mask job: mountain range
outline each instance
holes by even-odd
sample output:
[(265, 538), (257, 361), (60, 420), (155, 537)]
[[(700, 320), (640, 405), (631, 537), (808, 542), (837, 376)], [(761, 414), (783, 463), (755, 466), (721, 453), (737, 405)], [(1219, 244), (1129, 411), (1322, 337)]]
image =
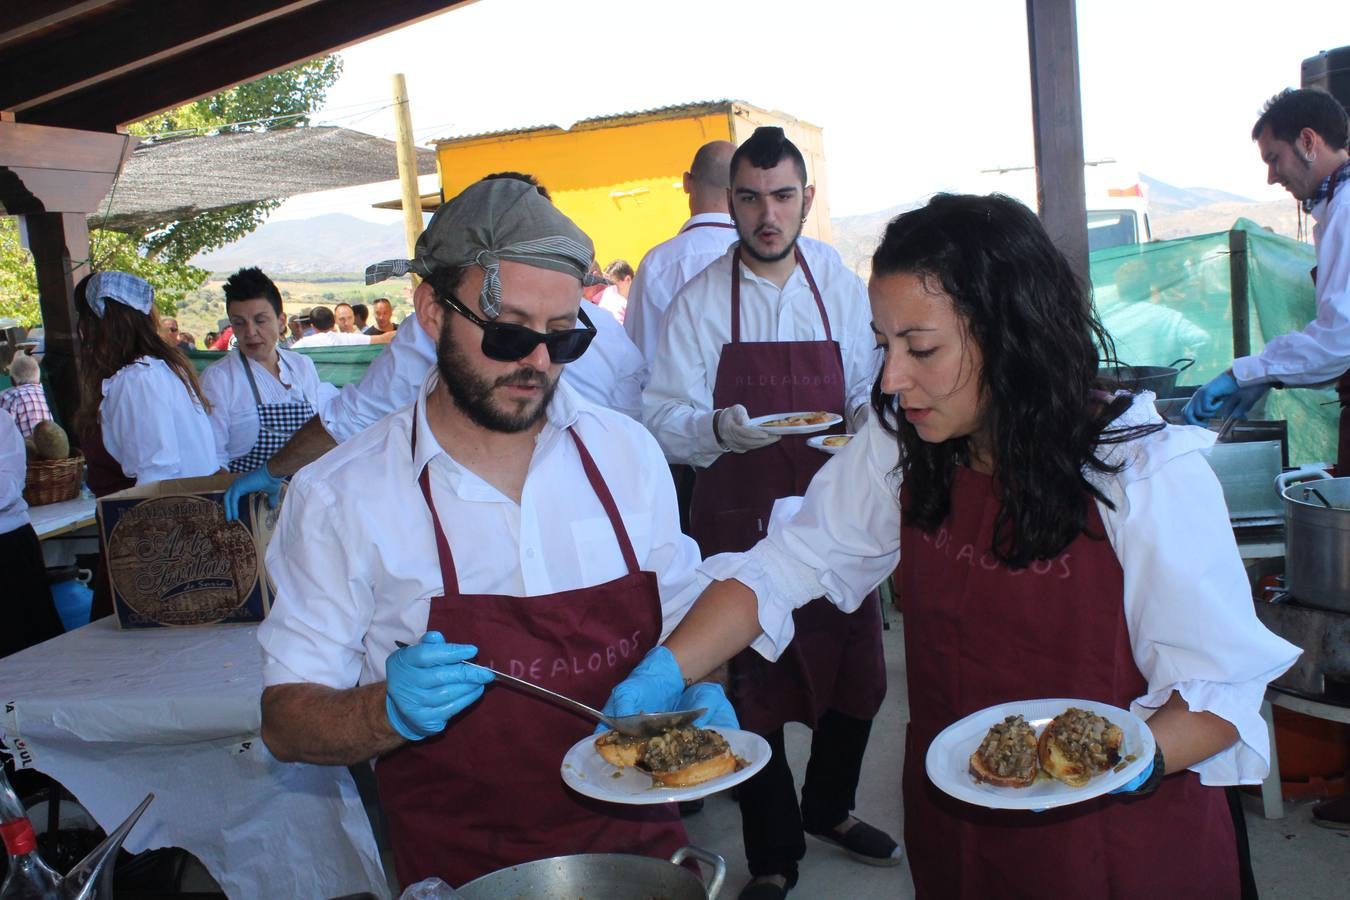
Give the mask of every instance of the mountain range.
[[(193, 264), (217, 273), (227, 273), (244, 266), (258, 266), (274, 275), (361, 272), (371, 262), (406, 255), (403, 223), (379, 224), (341, 213), (330, 213), (306, 219), (268, 222), (241, 240), (192, 259)], [(1154, 239), (1163, 239), (1228, 230), (1238, 217), (1247, 217), (1290, 237), (1297, 235), (1297, 213), (1293, 201), (1260, 202), (1209, 187), (1177, 187), (1144, 175)], [(924, 197), (912, 202), (869, 213), (832, 218), (833, 242), (845, 261), (861, 272), (886, 223), (899, 213), (922, 204)]]

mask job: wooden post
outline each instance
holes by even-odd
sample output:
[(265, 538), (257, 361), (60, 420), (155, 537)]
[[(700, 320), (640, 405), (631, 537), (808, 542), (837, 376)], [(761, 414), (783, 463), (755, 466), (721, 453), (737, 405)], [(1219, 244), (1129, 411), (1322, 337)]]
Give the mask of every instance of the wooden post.
[[(404, 75), (396, 72), (392, 77), (395, 117), (397, 132), (397, 162), (401, 185), (403, 217), (409, 258), (413, 257), (417, 240), (423, 229), (423, 225), (418, 178), (416, 152), (414, 144), (409, 102)], [(414, 289), (418, 282), (417, 275), (410, 275)]]
[(55, 414), (68, 431), (73, 442), (79, 442), (71, 426), (81, 400), (78, 366), (79, 340), (73, 294), (74, 285), (89, 272), (89, 233), (84, 213), (43, 213), (24, 216), (31, 251), (34, 257), (44, 331), (44, 367), (56, 407)]
[(1229, 232), (1231, 317), (1232, 323), (1233, 358), (1251, 355), (1251, 344), (1249, 320), (1248, 273), (1248, 244), (1246, 231), (1235, 229)]
[(1085, 285), (1090, 285), (1082, 130), (1082, 116), (1077, 55), (1075, 0), (1026, 0), (1039, 213), (1048, 233)]

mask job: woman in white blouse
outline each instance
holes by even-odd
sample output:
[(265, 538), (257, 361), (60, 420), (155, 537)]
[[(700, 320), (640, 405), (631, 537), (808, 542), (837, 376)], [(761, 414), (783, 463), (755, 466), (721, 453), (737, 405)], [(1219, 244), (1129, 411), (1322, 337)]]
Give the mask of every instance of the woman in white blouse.
[(237, 343), (236, 349), (204, 370), (201, 386), (213, 404), (211, 419), (220, 464), (233, 472), (249, 472), (259, 467), (302, 425), (317, 413), (323, 398), (336, 390), (322, 384), (313, 361), (302, 354), (278, 348), (283, 327), (281, 295), (273, 282), (258, 267), (241, 269), (224, 282), (226, 309)]
[(81, 345), (82, 405), (75, 419), (80, 445), (89, 465), (88, 484), (97, 497), (135, 484), (212, 474), (220, 470), (208, 415), (210, 407), (202, 392), (196, 372), (181, 350), (166, 343), (159, 335), (153, 288), (138, 276), (111, 270), (90, 275), (76, 286), (75, 296)]
[[(1266, 684), (1290, 666), (1299, 652), (1259, 624), (1218, 481), (1200, 451), (1213, 443), (1212, 433), (1163, 423), (1147, 393), (1137, 397), (1097, 382), (1098, 346), (1111, 347), (1085, 290), (1031, 211), (1008, 198), (940, 195), (891, 222), (873, 259), (869, 290), (873, 330), (883, 357), (868, 423), (816, 476), (795, 514), (775, 515), (767, 537), (748, 553), (713, 556), (700, 569), (713, 583), (673, 634), (612, 695), (606, 711), (616, 714), (674, 708), (669, 698), (747, 644), (774, 659), (793, 638), (792, 610), (821, 595), (849, 611), (900, 562), (909, 710), (902, 781), (906, 848), (917, 896), (1236, 897), (1239, 877), (1234, 825), (1221, 785), (1259, 782), (1267, 772), (1270, 747), (1259, 709)], [(938, 733), (963, 717), (997, 705), (1040, 698), (1081, 698), (1128, 710), (1146, 719), (1159, 751), (1138, 777), (1115, 792), (1036, 814), (967, 804), (940, 790), (925, 772), (925, 756)], [(966, 758), (943, 763), (965, 773)]]

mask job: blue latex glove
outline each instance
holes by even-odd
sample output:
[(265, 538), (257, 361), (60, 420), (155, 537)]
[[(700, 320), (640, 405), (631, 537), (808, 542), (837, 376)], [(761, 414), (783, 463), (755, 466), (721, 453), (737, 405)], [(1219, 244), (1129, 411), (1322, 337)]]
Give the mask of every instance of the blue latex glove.
[(1150, 760), (1147, 766), (1134, 778), (1125, 784), (1109, 792), (1113, 794), (1129, 793), (1137, 790), (1147, 782), (1153, 773), (1156, 759)]
[(739, 720), (720, 683), (701, 682), (692, 685), (683, 691), (676, 707), (677, 711), (705, 708), (709, 711), (693, 723), (700, 727), (710, 727), (715, 726), (739, 729)]
[[(709, 711), (694, 722), (700, 727), (715, 726), (739, 728), (738, 719), (721, 686), (715, 683), (701, 682), (685, 688), (683, 678), (673, 654), (663, 646), (648, 653), (628, 677), (613, 689), (601, 712), (615, 716), (705, 708)], [(608, 729), (602, 724), (596, 728), (597, 733)]]
[(1204, 427), (1210, 419), (1224, 418), (1234, 414), (1239, 419), (1246, 419), (1252, 408), (1271, 387), (1270, 383), (1259, 383), (1240, 387), (1232, 374), (1225, 372), (1211, 380), (1194, 394), (1183, 410), (1183, 418), (1189, 424)]
[(675, 709), (685, 689), (683, 676), (672, 653), (663, 646), (658, 646), (648, 653), (625, 679), (615, 686), (601, 711), (608, 715), (617, 716), (671, 711)]
[(1210, 419), (1215, 418), (1237, 393), (1240, 388), (1231, 372), (1224, 372), (1210, 381), (1195, 392), (1184, 408), (1183, 417), (1187, 424), (1204, 427)]
[(267, 494), (269, 508), (276, 508), (279, 502), (283, 479), (271, 475), (265, 463), (254, 470), (238, 476), (227, 489), (224, 495), (225, 514), (228, 521), (235, 521), (239, 518), (238, 511), (242, 499), (250, 493), (263, 492)]
[(495, 678), (490, 671), (459, 664), (478, 654), (475, 646), (446, 643), (440, 632), (426, 632), (418, 644), (396, 650), (386, 660), (386, 710), (389, 721), (398, 733), (408, 740), (419, 740), (442, 731), (448, 720), (475, 702), (483, 692), (483, 686)]

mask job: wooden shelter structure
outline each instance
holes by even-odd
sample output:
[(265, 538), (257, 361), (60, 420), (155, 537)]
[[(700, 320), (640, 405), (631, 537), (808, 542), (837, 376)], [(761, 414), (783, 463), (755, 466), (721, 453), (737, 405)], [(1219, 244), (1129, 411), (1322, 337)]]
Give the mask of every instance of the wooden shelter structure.
[[(61, 415), (67, 419), (79, 402), (73, 287), (87, 271), (89, 244), (86, 217), (95, 211), (134, 147), (134, 139), (118, 131), (128, 123), (462, 5), (470, 0), (202, 0), (26, 0), (5, 4), (0, 14), (0, 204), (6, 214), (23, 216), (36, 266), (44, 321), (49, 375)], [(1026, 0), (1035, 140), (1042, 218), (1084, 279), (1088, 270), (1075, 5), (1074, 0)]]

